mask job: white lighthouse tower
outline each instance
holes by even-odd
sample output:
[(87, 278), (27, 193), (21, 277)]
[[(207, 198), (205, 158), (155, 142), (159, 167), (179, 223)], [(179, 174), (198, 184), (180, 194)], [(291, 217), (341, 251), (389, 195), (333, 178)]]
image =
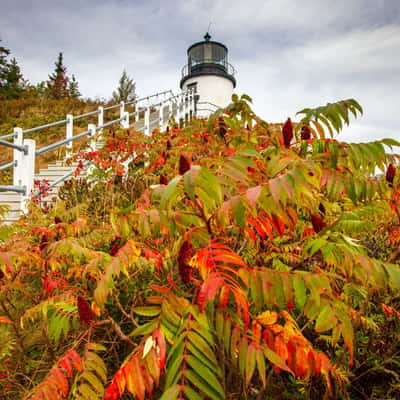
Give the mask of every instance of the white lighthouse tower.
[(207, 117), (219, 107), (226, 107), (231, 101), (231, 97), (236, 84), (234, 67), (228, 61), (228, 49), (224, 44), (210, 40), (211, 38), (208, 32), (204, 37), (204, 41), (198, 42), (190, 46), (187, 51), (188, 58), (188, 62), (182, 70), (182, 77), (180, 83), (180, 87), (183, 92), (189, 89), (195, 90), (196, 98), (196, 115), (199, 117)]

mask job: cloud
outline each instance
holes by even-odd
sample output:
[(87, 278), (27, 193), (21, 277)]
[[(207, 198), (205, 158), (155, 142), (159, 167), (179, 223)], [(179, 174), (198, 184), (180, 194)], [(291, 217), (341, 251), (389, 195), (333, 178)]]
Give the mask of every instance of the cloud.
[(280, 121), (306, 106), (314, 106), (354, 96), (364, 107), (366, 114), (342, 135), (350, 140), (367, 140), (383, 135), (395, 137), (399, 135), (396, 126), (397, 110), (400, 104), (394, 89), (399, 86), (400, 58), (395, 55), (400, 53), (400, 2), (396, 0), (340, 0), (328, 2), (317, 0), (252, 0), (245, 2), (241, 0), (91, 0), (82, 1), (29, 0), (3, 0), (0, 17), (1, 37), (17, 59), (26, 77), (32, 82), (45, 80), (52, 71), (59, 51), (63, 52), (68, 72), (77, 76), (81, 92), (86, 96), (110, 97), (124, 68), (137, 82), (137, 90), (141, 96), (165, 89), (178, 90), (181, 68), (186, 62), (186, 49), (192, 43), (201, 39), (210, 21), (212, 38), (223, 42), (229, 47), (230, 60), (237, 69), (238, 93), (247, 93), (253, 97), (255, 110), (268, 121)]
[[(389, 25), (369, 30), (356, 30), (291, 47), (277, 49), (271, 54), (260, 53), (252, 60), (241, 60), (237, 66), (240, 73), (240, 90), (247, 89), (249, 94), (256, 93), (255, 110), (264, 117), (273, 121), (280, 121), (293, 114), (305, 106), (315, 106), (338, 100), (352, 97), (359, 101), (364, 108), (366, 114), (361, 119), (368, 128), (364, 137), (361, 133), (354, 135), (356, 140), (373, 138), (382, 133), (373, 133), (373, 128), (381, 127), (380, 131), (386, 131), (392, 137), (396, 137), (394, 120), (399, 104), (397, 93), (393, 91), (393, 87), (400, 87), (400, 60), (392, 56), (400, 51), (400, 26)], [(351, 137), (347, 128), (344, 137)]]

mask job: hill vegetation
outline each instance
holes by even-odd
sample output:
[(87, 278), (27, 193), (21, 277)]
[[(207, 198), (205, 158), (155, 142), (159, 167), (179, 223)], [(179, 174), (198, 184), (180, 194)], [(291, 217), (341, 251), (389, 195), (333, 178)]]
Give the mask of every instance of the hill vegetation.
[(248, 96), (234, 97), (231, 106), (206, 120), (195, 120), (183, 129), (172, 128), (148, 137), (132, 130), (109, 132), (103, 150), (78, 155), (91, 161), (94, 167), (87, 178), (68, 182), (59, 193), (60, 201), (51, 209), (44, 210), (32, 202), (30, 214), (12, 226), (0, 226), (0, 398), (9, 399), (176, 399), (394, 399), (400, 397), (400, 295), (400, 179), (398, 155), (385, 153), (385, 146), (400, 146), (394, 139), (356, 144), (344, 143), (330, 137), (363, 111), (355, 100), (347, 100), (300, 112), (301, 122), (270, 125), (253, 114)]
[[(31, 84), (25, 79), (15, 58), (11, 56), (10, 50), (0, 45), (0, 136), (7, 135), (13, 132), (14, 127), (18, 126), (23, 129), (27, 129), (66, 119), (67, 114), (79, 115), (95, 110), (98, 106), (121, 101), (133, 100), (136, 96), (135, 82), (123, 71), (118, 87), (108, 101), (98, 99), (94, 100), (82, 98), (77, 80), (73, 74), (69, 76), (67, 72), (67, 68), (64, 63), (63, 54), (59, 53), (54, 70), (47, 79), (40, 82), (35, 85)], [(65, 126), (58, 126), (30, 133), (24, 136), (35, 140), (37, 148), (56, 142), (65, 138)], [(45, 167), (51, 162), (64, 156), (65, 149), (58, 149), (40, 156), (36, 161), (36, 170)], [(74, 121), (74, 133), (80, 132), (87, 128), (87, 123), (97, 123), (97, 116), (93, 116)], [(13, 153), (11, 149), (3, 147), (0, 157), (0, 166), (11, 161)], [(12, 170), (7, 170), (2, 172), (0, 179), (0, 184), (11, 184)], [(84, 148), (87, 140), (83, 139), (73, 145), (77, 150)], [(114, 119), (118, 110), (112, 110), (107, 112), (106, 118)]]

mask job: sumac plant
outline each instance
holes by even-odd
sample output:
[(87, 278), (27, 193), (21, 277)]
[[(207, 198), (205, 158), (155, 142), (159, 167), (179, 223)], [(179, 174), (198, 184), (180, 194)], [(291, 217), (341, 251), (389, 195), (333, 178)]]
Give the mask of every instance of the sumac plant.
[(400, 177), (399, 156), (384, 150), (400, 144), (389, 138), (368, 143), (344, 143), (334, 138), (344, 125), (363, 112), (358, 103), (351, 99), (303, 110), (283, 124), (268, 124), (252, 113), (249, 96), (233, 96), (231, 105), (206, 120), (195, 120), (183, 129), (171, 128), (148, 137), (134, 130), (109, 132), (103, 150), (79, 155), (93, 164), (89, 177), (66, 184), (60, 200), (51, 210), (42, 210), (32, 203), (30, 214), (11, 227), (0, 226), (0, 398), (33, 400), (206, 399), (392, 399), (400, 397), (400, 314), (398, 310), (400, 302)]

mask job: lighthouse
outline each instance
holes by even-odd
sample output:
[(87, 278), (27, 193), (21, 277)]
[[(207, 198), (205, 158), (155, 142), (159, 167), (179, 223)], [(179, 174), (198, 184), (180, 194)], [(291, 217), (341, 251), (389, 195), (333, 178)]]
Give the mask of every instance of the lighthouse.
[(194, 90), (196, 101), (196, 115), (199, 117), (207, 117), (218, 108), (223, 108), (230, 104), (233, 91), (236, 85), (235, 74), (235, 70), (232, 65), (228, 62), (228, 50), (226, 46), (220, 42), (212, 41), (209, 33), (207, 31), (203, 41), (192, 44), (187, 51), (188, 63), (182, 68), (182, 77), (180, 83), (181, 91)]

